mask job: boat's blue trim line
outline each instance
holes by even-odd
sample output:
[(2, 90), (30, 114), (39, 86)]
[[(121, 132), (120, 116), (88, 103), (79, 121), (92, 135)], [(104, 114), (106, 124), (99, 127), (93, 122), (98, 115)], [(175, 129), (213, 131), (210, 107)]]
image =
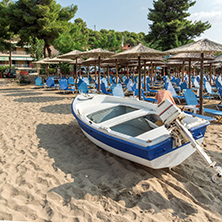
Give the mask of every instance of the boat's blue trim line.
[[(109, 135), (95, 129), (86, 124), (82, 121), (76, 115), (73, 110), (73, 103), (71, 109), (74, 116), (76, 118), (78, 122), (80, 127), (88, 134), (97, 140), (115, 149), (134, 155), (151, 161), (152, 160), (182, 147), (177, 147), (173, 149), (172, 148), (173, 142), (173, 138), (169, 138), (164, 141), (152, 146), (147, 145), (147, 147), (143, 147), (115, 137)], [(206, 126), (209, 125), (208, 123), (199, 127), (193, 128), (190, 131), (195, 139), (198, 139), (203, 138), (206, 130)], [(185, 143), (183, 146), (186, 145)]]

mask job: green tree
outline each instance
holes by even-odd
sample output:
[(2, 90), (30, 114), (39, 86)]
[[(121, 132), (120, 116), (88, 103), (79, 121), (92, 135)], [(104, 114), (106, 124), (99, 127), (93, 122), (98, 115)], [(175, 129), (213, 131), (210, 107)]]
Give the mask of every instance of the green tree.
[(10, 19), (8, 15), (9, 15), (11, 5), (14, 3), (9, 0), (4, 0), (0, 2), (0, 51), (6, 51), (10, 50), (10, 49), (12, 45), (10, 42), (13, 36), (13, 32), (11, 32), (10, 27)]
[(70, 23), (66, 31), (61, 34), (59, 34), (59, 36), (53, 43), (54, 47), (58, 50), (63, 54), (71, 51), (76, 49), (82, 51), (86, 49), (88, 45), (89, 33), (89, 31), (86, 24), (82, 19), (79, 18), (75, 20), (74, 23)]
[(158, 1), (153, 0), (154, 9), (149, 9), (148, 20), (152, 21), (152, 24), (149, 25), (150, 31), (146, 37), (146, 42), (150, 43), (150, 46), (156, 49), (163, 50), (167, 50), (173, 48), (190, 43), (193, 39), (197, 37), (206, 30), (212, 26), (207, 22), (195, 21), (193, 22), (186, 19), (191, 14), (186, 11), (197, 2), (190, 0), (156, 0)]
[(29, 41), (29, 36), (36, 37), (39, 39), (43, 39), (45, 43), (44, 47), (48, 52), (49, 58), (51, 55), (51, 51), (50, 46), (54, 40), (58, 38), (59, 34), (63, 33), (68, 28), (69, 22), (74, 16), (77, 10), (77, 5), (72, 5), (67, 7), (63, 7), (59, 4), (57, 4), (55, 0), (43, 0), (39, 1), (33, 0), (18, 0), (12, 5), (10, 15), (12, 23), (11, 24), (12, 29), (14, 32), (19, 34), (20, 38), (20, 44), (23, 45)]
[(28, 50), (31, 55), (34, 59), (38, 61), (38, 60), (42, 59), (44, 52), (44, 40), (40, 39), (36, 38), (38, 37), (32, 38), (30, 35), (29, 40), (29, 46)]

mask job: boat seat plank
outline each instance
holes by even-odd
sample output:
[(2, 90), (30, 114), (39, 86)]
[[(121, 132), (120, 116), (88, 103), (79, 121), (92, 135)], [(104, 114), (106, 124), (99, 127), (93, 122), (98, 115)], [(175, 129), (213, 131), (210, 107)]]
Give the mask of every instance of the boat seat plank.
[(105, 127), (109, 127), (109, 128), (114, 126), (128, 121), (139, 117), (147, 115), (147, 114), (151, 113), (151, 111), (142, 109), (138, 110), (128, 113), (118, 116), (108, 120), (101, 123), (101, 126)]
[(84, 114), (86, 116), (92, 113), (93, 113), (106, 109), (118, 106), (120, 104), (108, 103), (104, 103), (103, 105), (103, 103), (98, 105), (92, 104), (92, 106), (88, 106), (84, 108), (86, 109), (81, 109), (84, 111), (82, 111)]

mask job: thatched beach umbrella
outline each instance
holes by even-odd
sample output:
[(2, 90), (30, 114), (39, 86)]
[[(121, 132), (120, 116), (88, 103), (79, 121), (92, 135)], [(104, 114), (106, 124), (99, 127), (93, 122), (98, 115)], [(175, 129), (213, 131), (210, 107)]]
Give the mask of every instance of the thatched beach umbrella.
[(49, 68), (49, 64), (60, 64), (57, 62), (51, 62), (49, 57), (45, 58), (41, 60), (34, 62), (33, 63), (37, 64), (37, 68), (38, 74), (39, 76), (39, 69), (38, 65), (41, 64), (45, 64), (46, 65), (47, 77), (49, 77), (49, 73), (48, 68)]
[(71, 62), (70, 63), (72, 66), (73, 64), (73, 78), (74, 76), (75, 71), (74, 67), (76, 66), (76, 69), (78, 75), (78, 67), (77, 69), (78, 65), (79, 65), (83, 64), (81, 63), (85, 61), (84, 60), (80, 58), (76, 58), (76, 60), (74, 60)]
[[(78, 73), (78, 64), (77, 60), (79, 53), (83, 53), (82, 52), (78, 50), (74, 50), (70, 52), (62, 55), (59, 55), (58, 58), (71, 59), (75, 60), (76, 62), (75, 66), (76, 64), (76, 81), (77, 83)], [(74, 71), (73, 72), (74, 74)]]
[(141, 90), (142, 86), (141, 81), (141, 59), (151, 57), (156, 57), (165, 55), (165, 53), (151, 48), (149, 48), (145, 46), (140, 43), (139, 44), (123, 52), (117, 54), (111, 57), (116, 58), (128, 58), (132, 59), (133, 58), (137, 58), (138, 60), (139, 78), (139, 99), (141, 99)]
[(217, 64), (217, 67), (219, 67), (220, 65), (221, 71), (222, 74), (222, 54), (221, 54), (215, 58), (213, 62)]
[(50, 63), (51, 61), (52, 63), (57, 62), (59, 63), (60, 71), (59, 75), (60, 74), (61, 76), (61, 63), (70, 63), (74, 61), (70, 59), (61, 58), (56, 57), (52, 58), (51, 58), (46, 61)]
[(97, 79), (97, 71), (96, 66), (98, 62), (98, 58), (88, 58), (87, 60), (83, 60), (82, 65), (84, 66), (88, 66), (87, 71), (88, 79), (89, 77), (89, 66), (94, 65), (95, 69), (94, 67), (95, 71), (95, 79)]
[(222, 52), (222, 44), (217, 43), (207, 39), (203, 39), (196, 42), (191, 43), (183, 46), (165, 51), (165, 52), (169, 54), (176, 53), (200, 53), (201, 55), (201, 61), (200, 78), (200, 114), (203, 114), (203, 69), (204, 53), (218, 52)]
[(129, 78), (128, 65), (130, 62), (129, 60), (125, 58), (121, 58), (117, 59), (117, 58), (110, 57), (110, 58), (105, 59), (104, 58), (103, 63), (108, 63), (109, 65), (109, 63), (113, 64), (114, 62), (115, 66), (114, 66), (116, 70), (116, 81), (118, 84), (118, 77), (119, 79), (118, 74), (118, 64), (123, 64), (127, 66), (127, 78)]
[(94, 49), (80, 53), (78, 56), (81, 58), (90, 58), (88, 57), (98, 58), (98, 65), (99, 71), (98, 75), (99, 79), (98, 84), (98, 90), (100, 93), (100, 77), (101, 73), (100, 72), (100, 68), (101, 58), (108, 58), (112, 55), (114, 54), (114, 53), (107, 50), (102, 49), (100, 48), (96, 48), (98, 49)]
[[(145, 69), (144, 77), (144, 88), (145, 92), (147, 90), (146, 87), (146, 70), (145, 70), (146, 65), (150, 66), (151, 68), (150, 79), (151, 77), (151, 84), (153, 84), (154, 68), (154, 66), (161, 65), (163, 65), (164, 59), (161, 57), (145, 57), (142, 59), (144, 62), (144, 71)], [(134, 57), (134, 59), (132, 61), (136, 59)]]
[[(188, 61), (189, 63), (189, 67), (188, 65), (189, 69), (188, 73), (189, 79), (189, 86), (190, 90), (192, 88), (191, 79), (191, 61), (201, 61), (201, 54), (199, 53), (179, 53), (177, 54), (176, 54), (170, 57), (169, 59), (172, 60), (172, 59), (181, 60), (183, 61), (182, 76), (182, 82), (184, 79), (184, 61)], [(214, 60), (214, 56), (210, 55), (205, 55), (204, 58), (204, 60)]]

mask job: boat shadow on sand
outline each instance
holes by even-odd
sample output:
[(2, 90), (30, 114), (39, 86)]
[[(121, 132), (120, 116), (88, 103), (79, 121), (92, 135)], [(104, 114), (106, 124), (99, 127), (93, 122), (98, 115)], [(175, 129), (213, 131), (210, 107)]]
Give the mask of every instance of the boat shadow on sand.
[(36, 132), (39, 142), (39, 147), (44, 148), (47, 152), (50, 158), (53, 158), (55, 162), (53, 166), (55, 170), (59, 169), (67, 175), (70, 175), (73, 181), (51, 189), (50, 192), (54, 192), (60, 195), (63, 199), (65, 205), (72, 205), (72, 198), (79, 200), (89, 200), (101, 204), (105, 211), (112, 211), (114, 205), (121, 211), (127, 208), (139, 207), (141, 213), (149, 213), (156, 214), (163, 210), (167, 210), (174, 216), (183, 219), (196, 214), (202, 209), (210, 219), (215, 219), (211, 214), (216, 211), (219, 215), (221, 208), (218, 201), (216, 201), (219, 196), (222, 200), (222, 195), (218, 190), (216, 184), (212, 184), (209, 178), (212, 172), (209, 170), (205, 172), (204, 164), (200, 156), (196, 153), (182, 164), (171, 171), (168, 169), (155, 170), (126, 160), (100, 149), (86, 138), (78, 125), (76, 119), (69, 124), (38, 124)]

